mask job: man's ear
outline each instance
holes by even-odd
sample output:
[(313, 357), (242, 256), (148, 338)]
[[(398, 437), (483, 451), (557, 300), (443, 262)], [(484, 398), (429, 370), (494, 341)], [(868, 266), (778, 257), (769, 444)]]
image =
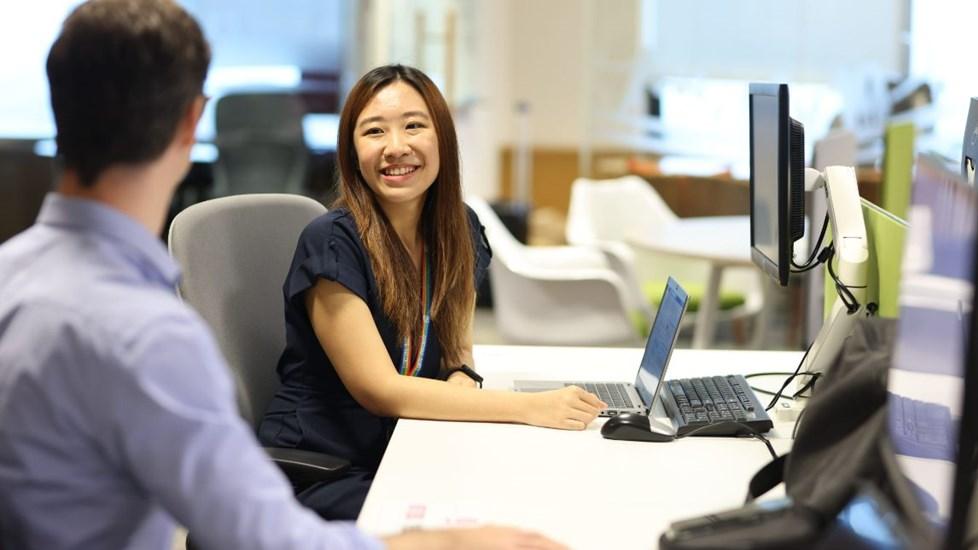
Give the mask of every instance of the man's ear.
[(177, 132), (177, 140), (180, 145), (189, 146), (194, 145), (196, 128), (204, 109), (206, 102), (206, 98), (202, 95), (196, 97), (188, 107), (180, 121)]

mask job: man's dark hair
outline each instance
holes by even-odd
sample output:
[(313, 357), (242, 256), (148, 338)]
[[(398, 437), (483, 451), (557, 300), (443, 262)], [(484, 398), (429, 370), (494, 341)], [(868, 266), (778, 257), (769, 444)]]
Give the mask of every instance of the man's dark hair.
[(210, 60), (209, 47), (197, 22), (172, 0), (90, 0), (74, 10), (65, 21), (61, 33), (51, 48), (47, 61), (51, 100), (57, 129), (57, 146), (66, 168), (76, 171), (82, 185), (90, 186), (108, 166), (118, 163), (142, 163), (159, 157), (172, 140), (181, 117), (201, 91)]

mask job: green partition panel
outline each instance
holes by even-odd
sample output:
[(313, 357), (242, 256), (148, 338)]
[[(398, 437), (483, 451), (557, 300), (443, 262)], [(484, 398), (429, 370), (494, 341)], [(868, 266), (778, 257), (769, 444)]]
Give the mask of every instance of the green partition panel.
[[(864, 199), (861, 199), (862, 209), (867, 235), (869, 257), (867, 264), (867, 303), (877, 303), (879, 316), (893, 318), (899, 317), (899, 306), (898, 302), (900, 278), (904, 245), (908, 224), (905, 220)], [(838, 297), (831, 277), (824, 271), (825, 287), (824, 310), (826, 317)]]
[(914, 156), (914, 148), (915, 128), (912, 122), (888, 124), (885, 134), (885, 145), (883, 167), (883, 182), (881, 192), (881, 205), (885, 210), (902, 219), (906, 219), (910, 198), (910, 193)]

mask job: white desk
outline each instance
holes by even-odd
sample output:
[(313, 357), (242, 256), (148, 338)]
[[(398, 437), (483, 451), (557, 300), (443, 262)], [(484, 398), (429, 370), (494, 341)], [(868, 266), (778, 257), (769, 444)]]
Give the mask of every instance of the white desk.
[[(576, 549), (654, 549), (660, 534), (671, 521), (742, 505), (750, 476), (771, 458), (763, 444), (752, 438), (689, 438), (667, 443), (648, 443), (604, 440), (600, 434), (601, 419), (584, 431), (565, 431), (506, 424), (399, 420), (357, 524), (372, 534), (387, 534), (399, 531), (406, 525), (433, 527), (470, 522), (513, 525), (539, 531)], [(486, 388), (507, 389), (516, 378), (608, 380), (633, 380), (643, 351), (638, 348), (567, 348), (500, 346), (475, 346), (477, 369), (486, 376)], [(666, 378), (712, 374), (792, 370), (801, 358), (800, 352), (771, 352), (676, 350)], [(776, 423), (775, 430), (768, 434), (779, 454), (789, 449), (791, 424)], [(419, 505), (427, 506), (425, 522), (405, 518)], [(778, 379), (759, 382), (763, 387), (773, 386)]]
[[(628, 242), (640, 249), (708, 262), (710, 266), (708, 280), (695, 320), (692, 347), (698, 349), (710, 348), (713, 343), (719, 300), (720, 286), (723, 270), (728, 267), (752, 267), (750, 247), (750, 216), (710, 216), (704, 217), (680, 218), (655, 235), (633, 235)], [(759, 330), (765, 325), (762, 318), (757, 324)], [(754, 342), (759, 342), (761, 337), (756, 337)]]

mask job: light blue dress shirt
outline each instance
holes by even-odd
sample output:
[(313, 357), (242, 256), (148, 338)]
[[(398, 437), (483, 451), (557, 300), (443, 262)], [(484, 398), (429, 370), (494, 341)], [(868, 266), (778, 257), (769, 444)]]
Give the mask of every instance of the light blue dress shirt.
[(34, 226), (0, 247), (0, 547), (22, 549), (168, 549), (177, 523), (185, 525), (203, 548), (377, 549), (383, 545), (348, 523), (326, 523), (296, 503), (287, 480), (262, 452), (248, 426), (236, 413), (233, 386), (225, 363), (205, 323), (174, 295), (179, 270), (159, 240), (131, 218), (98, 203), (50, 193)]

